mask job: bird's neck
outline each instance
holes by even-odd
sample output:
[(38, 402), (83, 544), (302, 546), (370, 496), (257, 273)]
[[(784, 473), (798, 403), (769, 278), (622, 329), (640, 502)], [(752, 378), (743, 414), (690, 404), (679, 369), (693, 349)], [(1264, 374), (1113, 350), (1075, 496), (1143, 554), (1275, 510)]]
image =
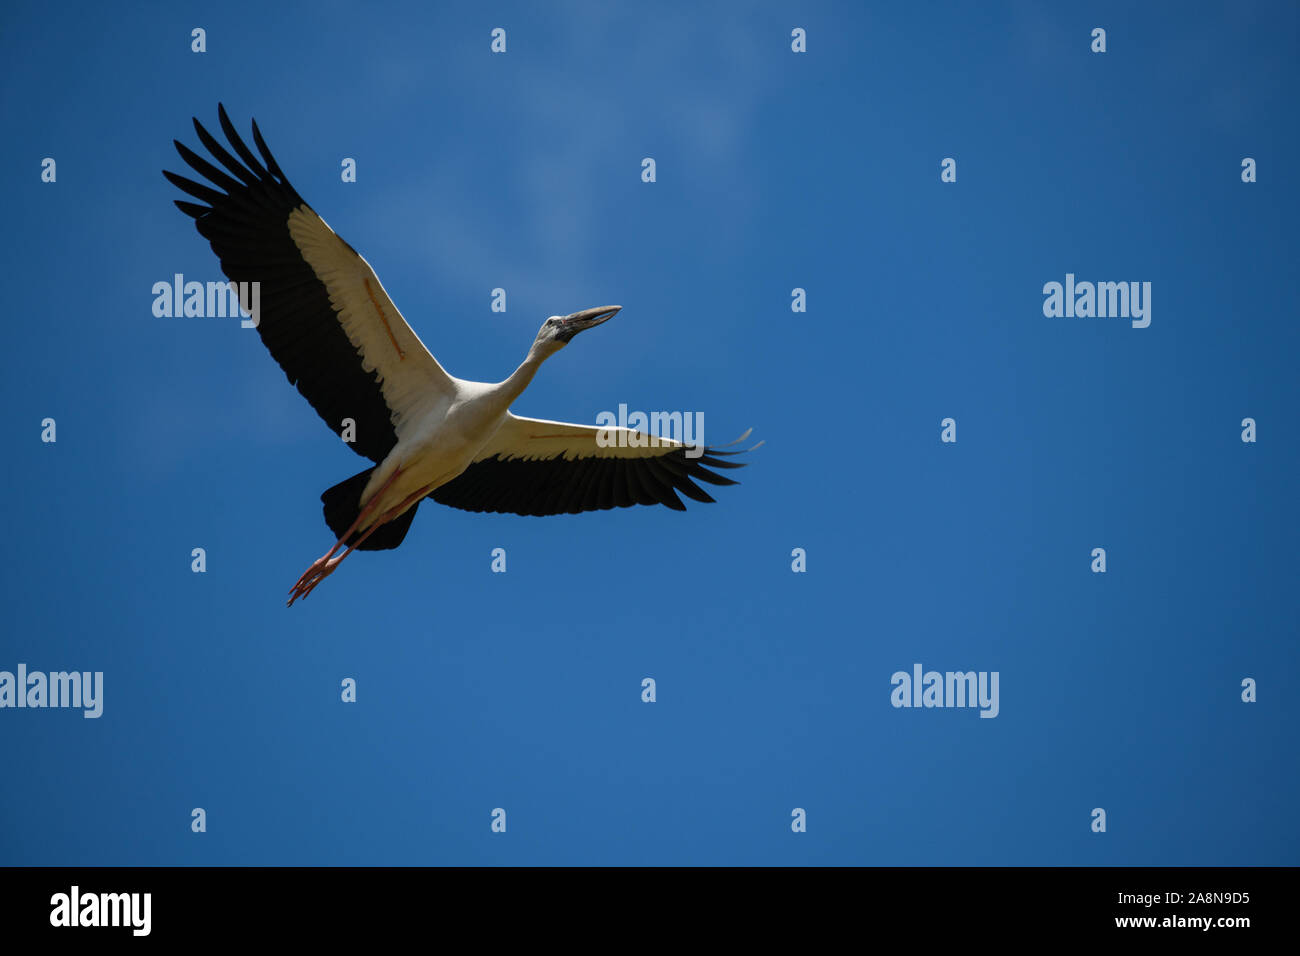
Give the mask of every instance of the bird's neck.
[(499, 386), (498, 393), (505, 401), (507, 408), (525, 390), (547, 356), (534, 349), (530, 349), (528, 355), (516, 370)]

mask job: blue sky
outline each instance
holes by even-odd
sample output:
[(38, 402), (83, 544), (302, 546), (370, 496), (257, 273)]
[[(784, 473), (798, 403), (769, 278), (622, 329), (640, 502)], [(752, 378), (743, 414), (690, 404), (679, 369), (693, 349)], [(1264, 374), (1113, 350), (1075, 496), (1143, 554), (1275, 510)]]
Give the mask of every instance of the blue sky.
[[(396, 6), (234, 4), (129, 11), (10, 3), (0, 17), (9, 328), (3, 514), (9, 532), (0, 669), (103, 671), (105, 713), (0, 708), (0, 864), (1287, 864), (1300, 863), (1295, 559), (1297, 187), (1294, 179), (1297, 9), (1292, 4), (775, 4)], [(370, 262), (413, 327), (453, 375), (495, 382), (516, 367), (545, 316), (617, 301), (624, 312), (550, 361), (514, 410), (584, 423), (613, 408), (703, 411), (710, 442), (753, 429), (766, 443), (714, 505), (536, 518), (462, 513), (426, 502), (400, 550), (353, 556), (302, 605), (282, 606), (289, 585), (331, 542), (317, 496), (364, 465), (322, 425), (250, 331), (229, 320), (154, 318), (151, 285), (173, 275), (218, 280), (217, 262), (158, 171), (183, 169), (170, 140), (195, 144), (191, 115), (214, 127), (219, 100), (244, 132), (252, 115), (299, 193)], [(999, 672), (1000, 712), (891, 707), (891, 675), (913, 667)], [(1078, 279), (1152, 283), (1152, 322), (1043, 316), (1043, 284)], [(507, 53), (489, 52), (491, 28), (507, 30)], [(357, 159), (357, 183), (340, 181), (341, 158)], [(207, 53), (190, 52), (192, 28), (207, 30)], [(494, 287), (508, 290), (508, 312), (489, 310)], [(342, 678), (357, 680), (357, 703), (340, 702)], [(1241, 182), (1242, 157), (1257, 160), (1258, 182)], [(806, 548), (807, 573), (791, 572), (791, 549)], [(792, 28), (807, 30), (807, 53), (790, 51)], [(207, 833), (190, 832), (192, 808), (207, 811)], [(944, 157), (957, 159), (957, 182), (939, 181)], [(807, 313), (790, 311), (793, 288), (807, 289)], [(1107, 29), (1107, 52), (1089, 52), (1096, 26)], [(1257, 420), (1258, 442), (1240, 441), (1244, 417)], [(1107, 549), (1106, 574), (1089, 570), (1095, 547)], [(657, 702), (641, 702), (642, 678), (657, 680)], [(792, 809), (807, 810), (807, 833), (791, 832)], [(490, 573), (496, 547), (507, 549), (508, 572)], [(41, 442), (42, 419), (56, 419), (57, 443)], [(1241, 701), (1242, 679), (1257, 680), (1258, 702)], [(206, 549), (207, 573), (191, 573), (194, 547)], [(489, 831), (495, 807), (507, 810), (507, 832)]]

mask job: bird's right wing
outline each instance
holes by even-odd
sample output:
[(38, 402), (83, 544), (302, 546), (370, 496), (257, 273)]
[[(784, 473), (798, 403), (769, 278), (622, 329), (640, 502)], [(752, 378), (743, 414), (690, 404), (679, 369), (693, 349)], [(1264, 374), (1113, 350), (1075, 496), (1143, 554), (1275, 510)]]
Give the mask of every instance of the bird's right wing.
[[(498, 512), (540, 516), (642, 505), (662, 504), (677, 510), (686, 510), (676, 492), (703, 503), (715, 500), (696, 484), (695, 479), (717, 486), (737, 483), (708, 469), (732, 469), (744, 466), (721, 457), (740, 453), (705, 447), (697, 458), (688, 456), (689, 447), (664, 438), (651, 439), (625, 428), (606, 428), (517, 417), (508, 413), (503, 425), (462, 475), (432, 491), (428, 497), (445, 505), (476, 512)], [(652, 443), (640, 446), (629, 443), (635, 437)]]
[(416, 420), (432, 404), (455, 397), (455, 382), (432, 356), (392, 302), (370, 265), (328, 226), (287, 181), (253, 122), (253, 136), (261, 162), (238, 135), (223, 106), (218, 107), (221, 127), (239, 159), (232, 155), (195, 118), (194, 127), (200, 140), (224, 171), (176, 141), (179, 155), (194, 171), (225, 192), (166, 171), (168, 181), (207, 205), (177, 200), (176, 205), (195, 220), (199, 233), (209, 241), (227, 277), (234, 282), (259, 282), (260, 304), (257, 329), (263, 341), (290, 380), (337, 435), (348, 418), (355, 422), (354, 450), (378, 463), (393, 448), (403, 421)]

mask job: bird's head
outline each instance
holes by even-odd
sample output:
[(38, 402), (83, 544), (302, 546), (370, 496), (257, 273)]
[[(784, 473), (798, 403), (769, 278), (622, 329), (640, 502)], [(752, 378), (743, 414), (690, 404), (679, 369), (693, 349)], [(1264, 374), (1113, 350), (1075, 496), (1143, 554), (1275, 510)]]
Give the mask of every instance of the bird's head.
[(621, 310), (621, 306), (614, 305), (587, 309), (564, 316), (551, 316), (543, 323), (533, 347), (544, 355), (550, 355), (567, 345), (577, 333), (601, 324), (614, 316)]

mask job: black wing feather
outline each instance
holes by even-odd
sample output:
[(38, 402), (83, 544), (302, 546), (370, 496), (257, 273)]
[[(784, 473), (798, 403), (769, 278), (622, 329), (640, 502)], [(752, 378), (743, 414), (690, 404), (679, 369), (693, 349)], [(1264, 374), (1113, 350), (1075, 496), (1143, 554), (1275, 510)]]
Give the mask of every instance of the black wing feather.
[(397, 442), (391, 412), (383, 397), (377, 372), (365, 372), (358, 351), (343, 330), (326, 290), (293, 242), (288, 226), (289, 213), (307, 205), (281, 171), (254, 121), (253, 140), (262, 156), (260, 162), (236, 131), (223, 106), (218, 107), (220, 126), (238, 159), (195, 119), (194, 124), (200, 141), (225, 169), (220, 169), (177, 141), (177, 151), (189, 167), (225, 192), (164, 170), (164, 176), (179, 189), (207, 205), (175, 201), (180, 210), (195, 219), (198, 232), (208, 240), (226, 276), (234, 282), (260, 282), (259, 336), (288, 378), (335, 433), (342, 434), (344, 418), (352, 418), (356, 424), (354, 451), (379, 463)]
[(498, 454), (470, 465), (460, 476), (436, 489), (428, 497), (444, 505), (475, 512), (496, 512), (538, 516), (626, 507), (638, 504), (662, 504), (675, 510), (686, 511), (677, 491), (701, 503), (714, 500), (691, 479), (721, 485), (737, 483), (710, 471), (701, 461), (717, 467), (743, 467), (743, 463), (719, 461), (711, 456), (720, 452), (710, 448), (702, 458), (688, 459), (685, 448), (675, 448), (662, 455), (638, 458), (603, 457), (535, 459), (501, 458)]

